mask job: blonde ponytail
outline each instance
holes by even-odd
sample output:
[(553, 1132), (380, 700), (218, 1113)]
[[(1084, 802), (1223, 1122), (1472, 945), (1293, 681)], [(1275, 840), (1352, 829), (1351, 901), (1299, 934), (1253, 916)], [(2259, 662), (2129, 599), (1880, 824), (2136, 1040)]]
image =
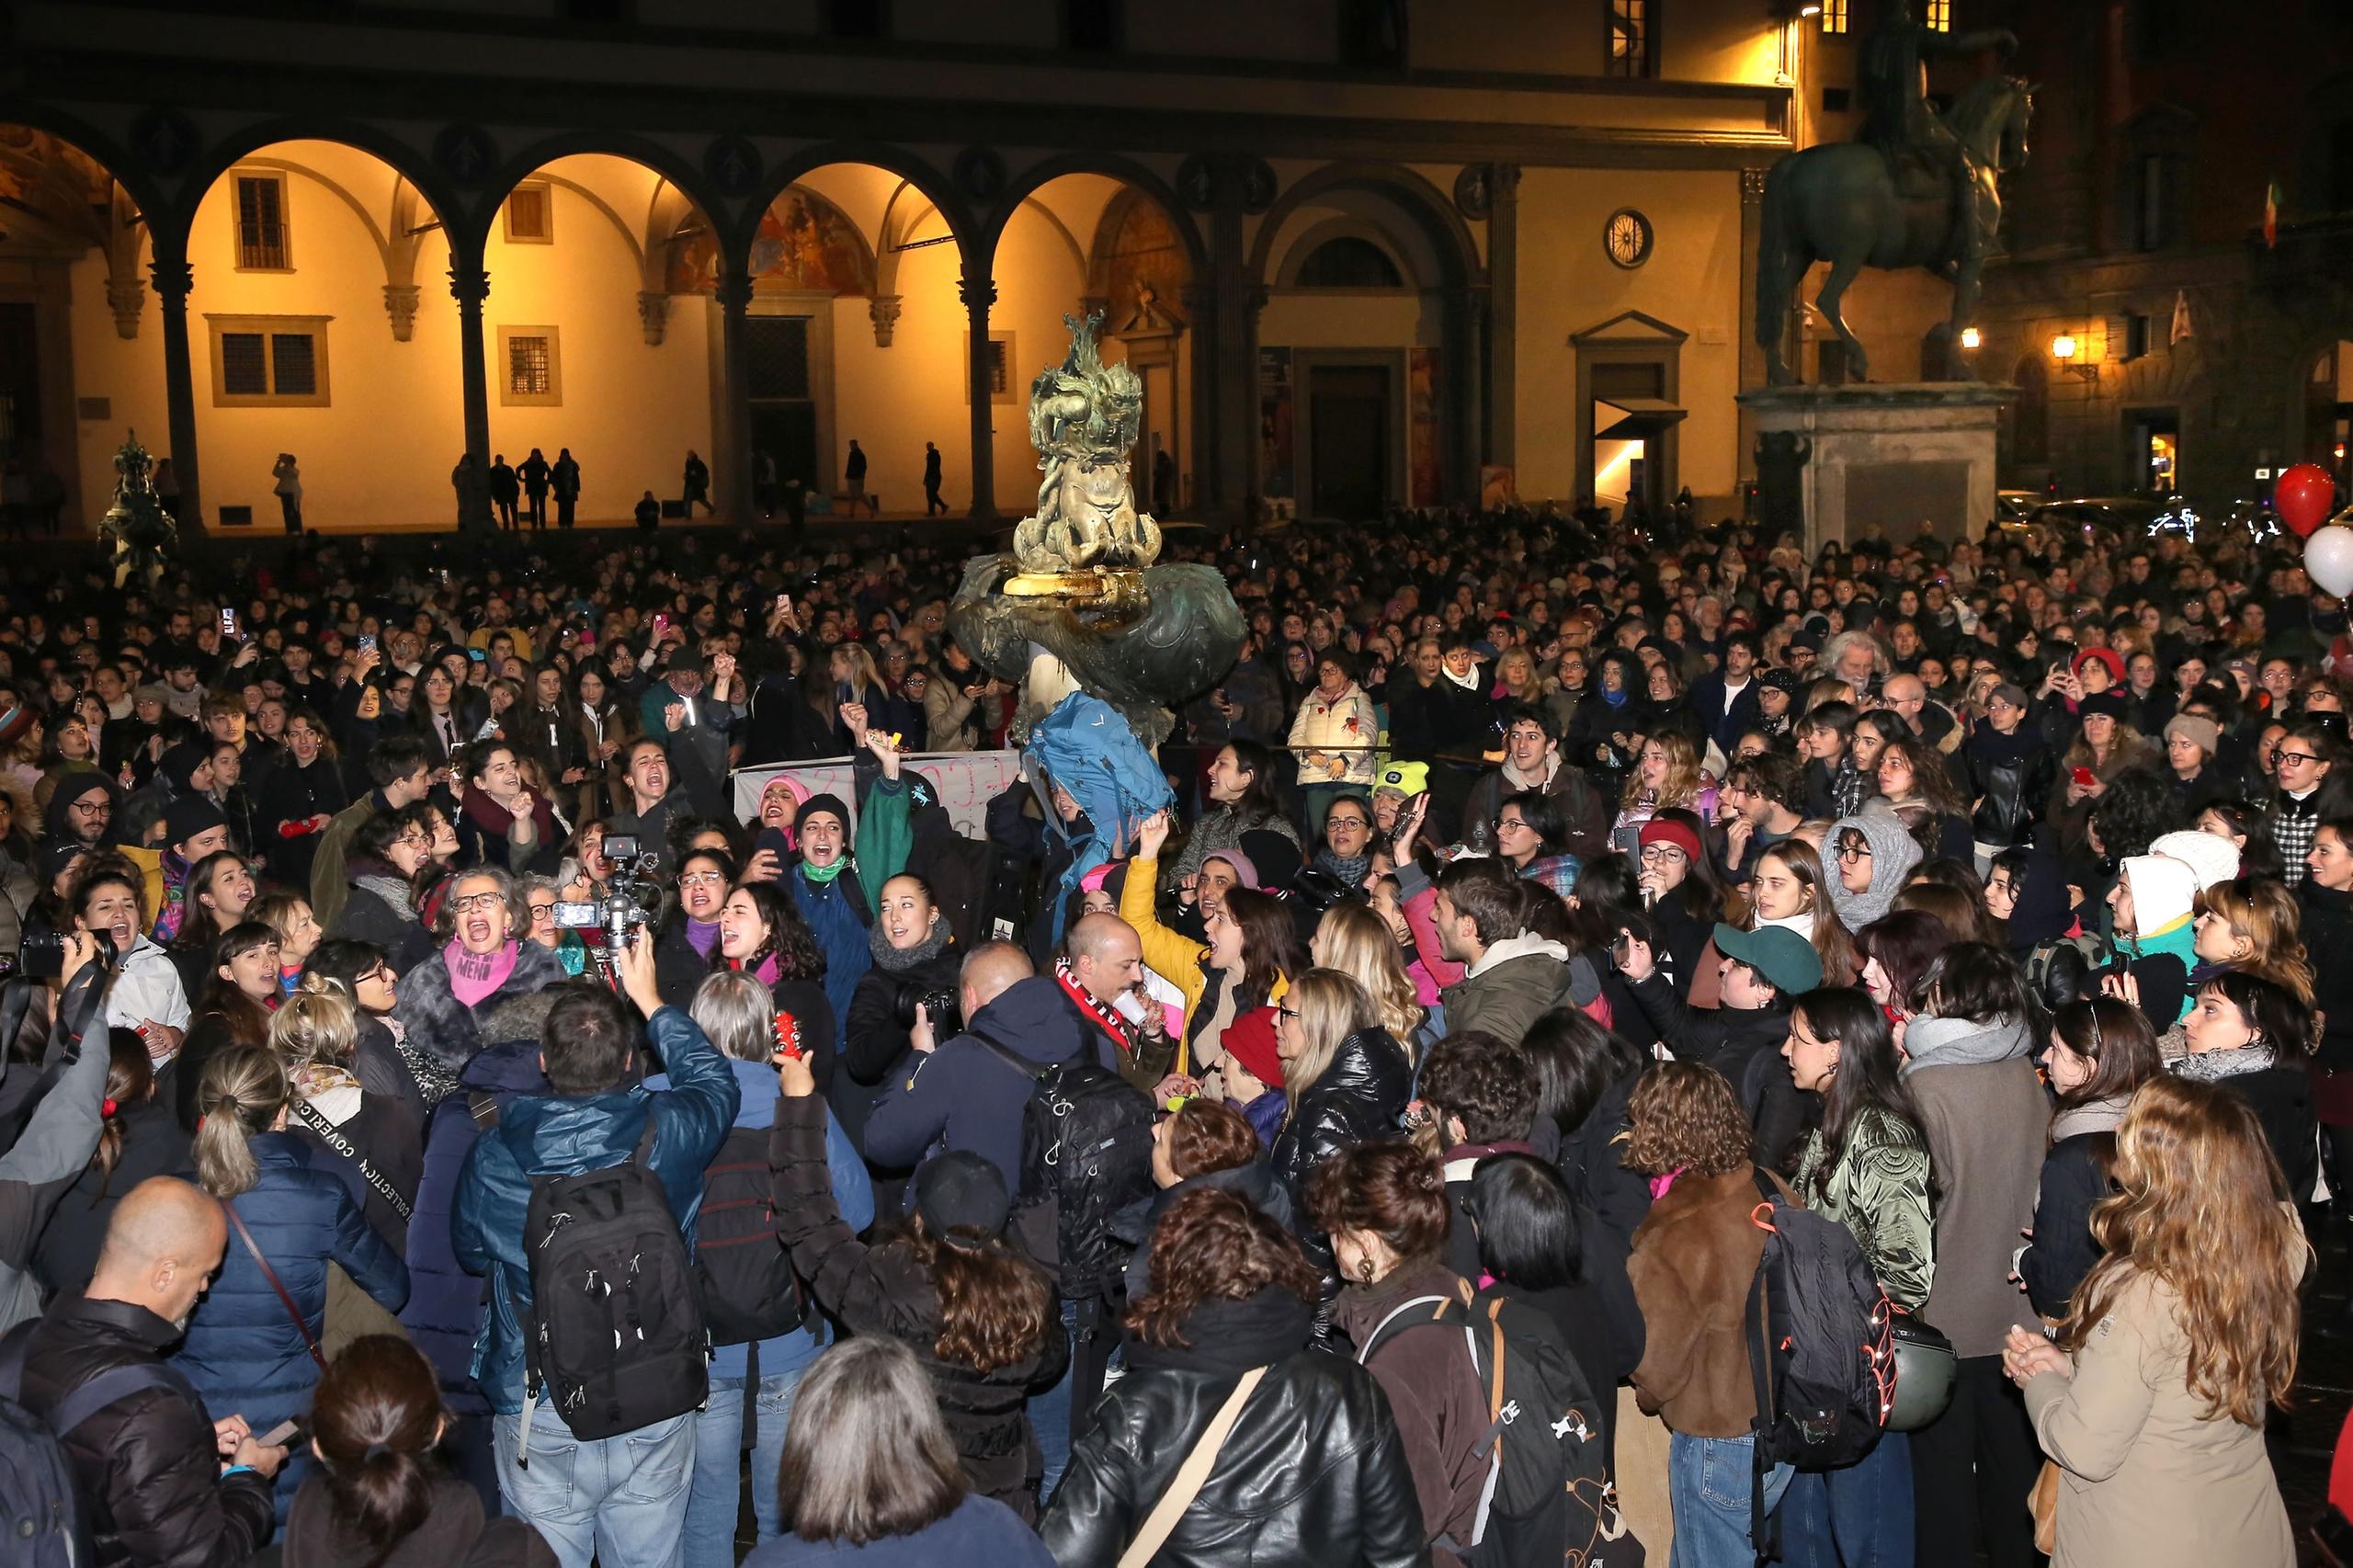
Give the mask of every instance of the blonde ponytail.
[(199, 1119), (194, 1143), (194, 1160), (200, 1187), (223, 1201), (252, 1188), (258, 1177), (257, 1165), (249, 1145), (253, 1135), (270, 1130), (288, 1101), (288, 1080), (276, 1056), (266, 1048), (233, 1045), (212, 1058), (204, 1067), (197, 1099)]

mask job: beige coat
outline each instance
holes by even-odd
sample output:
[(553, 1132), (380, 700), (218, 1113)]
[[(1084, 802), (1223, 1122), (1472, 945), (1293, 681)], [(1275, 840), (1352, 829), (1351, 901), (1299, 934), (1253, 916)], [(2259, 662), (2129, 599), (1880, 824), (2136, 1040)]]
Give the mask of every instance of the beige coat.
[(2177, 1298), (2172, 1288), (2151, 1276), (2128, 1283), (2076, 1358), (2073, 1380), (2048, 1371), (2030, 1381), (2025, 1400), (2043, 1452), (2061, 1465), (2054, 1568), (2285, 1568), (2295, 1561), (2294, 1538), (2259, 1428), (2209, 1415), (2187, 1387), (2187, 1339), (2174, 1319)]

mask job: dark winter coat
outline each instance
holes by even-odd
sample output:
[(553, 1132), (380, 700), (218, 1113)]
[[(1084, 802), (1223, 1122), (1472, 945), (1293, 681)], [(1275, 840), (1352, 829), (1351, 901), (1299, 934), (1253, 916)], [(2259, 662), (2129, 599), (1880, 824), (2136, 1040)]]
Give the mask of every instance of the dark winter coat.
[(188, 1168), (191, 1143), (170, 1106), (157, 1097), (120, 1108), (124, 1137), (121, 1153), (110, 1176), (93, 1162), (59, 1199), (41, 1234), (32, 1260), (33, 1274), (52, 1298), (77, 1293), (87, 1286), (114, 1210), (127, 1193), (146, 1178), (176, 1174)]
[(1177, 1199), (1195, 1189), (1214, 1188), (1237, 1192), (1288, 1231), (1295, 1230), (1295, 1213), (1288, 1190), (1277, 1179), (1265, 1157), (1258, 1157), (1243, 1166), (1187, 1177), (1121, 1210), (1112, 1217), (1110, 1228), (1113, 1236), (1134, 1249), (1127, 1267), (1125, 1290), (1131, 1303), (1147, 1294), (1151, 1288), (1150, 1239), (1161, 1217)]
[(437, 948), (414, 970), (400, 975), (392, 1017), (404, 1029), (408, 1041), (453, 1072), (488, 1045), (521, 1039), (538, 1040), (548, 1011), (557, 998), (549, 990), (570, 980), (557, 954), (529, 938), (519, 940), (515, 968), (502, 986), (471, 1008), (459, 1001), (451, 989), (445, 953)]
[(2042, 1164), (2030, 1241), (2018, 1258), (2017, 1267), (2034, 1310), (2046, 1320), (2064, 1318), (2076, 1288), (2103, 1253), (2089, 1230), (2092, 1208), (2109, 1195), (2114, 1147), (2113, 1119), (2120, 1116), (2120, 1105), (2108, 1128), (2062, 1136), (2052, 1144)]
[(285, 765), (273, 770), (258, 790), (256, 807), (265, 840), (258, 847), (272, 879), (288, 887), (307, 891), (311, 883), (312, 859), (320, 841), (320, 832), (304, 832), (290, 837), (283, 833), (281, 825), (322, 815), (331, 818), (351, 803), (355, 794), (337, 759), (322, 754), (308, 767), (298, 767), (289, 758)]
[(1634, 1232), (1648, 1214), (1652, 1199), (1646, 1177), (1621, 1164), (1630, 1131), (1629, 1103), (1644, 1069), (1639, 1065), (1605, 1087), (1582, 1123), (1562, 1135), (1560, 1165), (1574, 1195), (1617, 1236), (1621, 1246), (1630, 1246)]
[(463, 1093), (451, 1096), (436, 1108), (426, 1127), (422, 1171), (406, 1244), (412, 1286), (410, 1299), (399, 1315), (404, 1329), (437, 1369), (444, 1402), (457, 1416), (486, 1415), (490, 1408), (472, 1373), (472, 1352), (486, 1316), (483, 1282), (459, 1265), (451, 1239), (451, 1224), (460, 1172), (482, 1130), (471, 1100), (475, 1094), (490, 1096), (492, 1117), (518, 1096), (544, 1096), (550, 1094), (536, 1040), (517, 1040), (486, 1048), (465, 1065), (459, 1077)]
[(1022, 1109), (1030, 1094), (1032, 1082), (999, 1057), (983, 1040), (1039, 1065), (1079, 1060), (1086, 1051), (1107, 1070), (1118, 1070), (1109, 1037), (1095, 1020), (1082, 1017), (1051, 974), (1017, 981), (967, 1021), (965, 1031), (941, 1044), (888, 1084), (866, 1124), (864, 1152), (870, 1163), (882, 1167), (913, 1167), (934, 1153), (966, 1148), (995, 1164), (1012, 1191), (1021, 1186)]
[(936, 1351), (941, 1316), (936, 1285), (916, 1247), (902, 1240), (870, 1247), (857, 1240), (835, 1206), (824, 1144), (825, 1102), (813, 1096), (779, 1098), (770, 1146), (778, 1233), (817, 1303), (856, 1333), (888, 1336), (908, 1346), (927, 1371), (967, 1478), (977, 1491), (1032, 1519), (1031, 1492), (1043, 1463), (1023, 1406), (1027, 1394), (1051, 1387), (1066, 1366), (1070, 1344), (1057, 1324), (1049, 1324), (1033, 1358), (985, 1373), (943, 1360)]
[(364, 940), (381, 948), (396, 973), (404, 979), (434, 951), (433, 935), (413, 915), (393, 907), (379, 891), (357, 881), (348, 881), (340, 909), (324, 930), (329, 938)]
[(1976, 841), (2006, 847), (2025, 841), (2036, 811), (2047, 799), (2057, 778), (2056, 751), (2030, 723), (2022, 723), (2015, 733), (2004, 736), (1989, 723), (1979, 725), (1965, 744), (1962, 755), (1966, 758), (1964, 792), (1977, 801), (1970, 826)]
[[(963, 950), (954, 945), (932, 945), (903, 954), (878, 941), (873, 945), (877, 964), (860, 978), (852, 997), (842, 1033), (845, 1043), (842, 1061), (828, 1096), (854, 1142), (865, 1148), (865, 1129), (889, 1082), (904, 1076), (915, 1064), (909, 1061), (909, 1029), (899, 1023), (896, 1004), (901, 986), (912, 984), (923, 990), (958, 994)], [(938, 934), (945, 935), (944, 921)]]
[(1351, 1034), (1340, 1043), (1323, 1073), (1296, 1097), (1271, 1149), (1268, 1162), (1291, 1196), (1295, 1210), (1304, 1214), (1307, 1180), (1317, 1165), (1328, 1155), (1393, 1134), (1412, 1093), (1412, 1068), (1401, 1048), (1385, 1031), (1376, 1028)]
[(2353, 893), (2330, 892), (2308, 877), (2295, 890), (2301, 911), (2301, 935), (2313, 972), (2313, 1006), (2325, 1017), (2315, 1059), (2317, 1065), (2331, 1072), (2353, 1071)]
[[(199, 1392), (163, 1388), (138, 1392), (102, 1409), (67, 1436), (64, 1447), (78, 1483), (99, 1568), (239, 1568), (269, 1539), (275, 1520), (272, 1482), (251, 1471), (222, 1477), (214, 1440), (212, 1414)], [(179, 1336), (176, 1326), (137, 1304), (73, 1297), (59, 1301), (33, 1331), (25, 1366), (23, 1403), (43, 1417), (68, 1394), (102, 1373), (134, 1365), (163, 1365), (163, 1352)], [(234, 1401), (221, 1405), (222, 1416), (244, 1407)]]
[(1055, 1568), (1054, 1560), (1021, 1517), (993, 1500), (969, 1493), (949, 1516), (913, 1533), (878, 1538), (858, 1546), (845, 1540), (809, 1541), (790, 1532), (754, 1547), (742, 1568), (926, 1568), (946, 1564), (987, 1565), (991, 1568)]
[(383, 1555), (356, 1529), (335, 1518), (325, 1475), (314, 1472), (298, 1490), (288, 1522), (280, 1562), (284, 1568), (556, 1568), (559, 1559), (530, 1523), (513, 1517), (484, 1520), (481, 1498), (470, 1484), (446, 1473), (435, 1477), (427, 1512), (421, 1523)]
[(1779, 1052), (1789, 1035), (1790, 1008), (1781, 1003), (1758, 1010), (1692, 1009), (1661, 972), (1628, 987), (1644, 1016), (1677, 1058), (1713, 1067), (1735, 1086), (1755, 1129), (1754, 1149), (1757, 1163), (1777, 1169), (1817, 1115), (1818, 1097), (1798, 1090)]
[(687, 1014), (665, 1006), (646, 1021), (647, 1042), (668, 1074), (671, 1087), (656, 1095), (639, 1084), (589, 1096), (517, 1096), (466, 1153), (449, 1230), (455, 1256), (468, 1273), (490, 1276), (491, 1317), (478, 1380), (499, 1415), (520, 1413), (525, 1353), (520, 1315), (533, 1301), (523, 1231), (534, 1178), (612, 1168), (629, 1160), (652, 1116), (658, 1119), (645, 1165), (660, 1178), (688, 1245), (706, 1169), (727, 1136), (740, 1103), (739, 1086), (730, 1065)]
[(1479, 1517), (1493, 1426), (1485, 1392), (1459, 1321), (1441, 1328), (1416, 1328), (1413, 1322), (1436, 1311), (1435, 1306), (1405, 1306), (1426, 1296), (1467, 1304), (1472, 1288), (1461, 1275), (1437, 1261), (1405, 1264), (1374, 1285), (1347, 1285), (1333, 1306), (1333, 1320), (1357, 1347), (1357, 1358), (1381, 1385), (1408, 1460), (1434, 1568), (1460, 1568), (1465, 1560), (1450, 1546), (1470, 1540)]
[(1068, 1467), (1040, 1528), (1044, 1543), (1064, 1568), (1117, 1562), (1245, 1370), (1269, 1368), (1221, 1448), (1209, 1478), (1153, 1562), (1160, 1568), (1416, 1568), (1429, 1562), (1414, 1479), (1390, 1404), (1371, 1374), (1346, 1358), (1304, 1348), (1313, 1314), (1298, 1301), (1271, 1287), (1248, 1301), (1207, 1301), (1183, 1327), (1187, 1349), (1130, 1345), (1128, 1373), (1104, 1392), (1092, 1429), (1074, 1442)]
[[(366, 1221), (363, 1211), (335, 1173), (318, 1165), (310, 1145), (289, 1132), (263, 1132), (249, 1141), (260, 1174), (256, 1186), (230, 1200), (280, 1282), (301, 1309), (313, 1340), (324, 1331), (328, 1263), (339, 1264), (353, 1283), (389, 1310), (397, 1311), (406, 1301), (410, 1280), (403, 1259)], [(304, 1336), (235, 1229), (231, 1229), (220, 1272), (190, 1318), (183, 1343), (171, 1360), (210, 1405), (241, 1414), (257, 1432), (304, 1411), (319, 1375)]]

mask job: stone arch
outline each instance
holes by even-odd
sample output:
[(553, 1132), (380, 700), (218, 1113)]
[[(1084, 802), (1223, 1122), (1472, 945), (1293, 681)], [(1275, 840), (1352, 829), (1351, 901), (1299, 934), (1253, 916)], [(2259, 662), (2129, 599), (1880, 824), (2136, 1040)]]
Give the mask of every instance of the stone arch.
[(985, 277), (987, 259), (993, 255), (992, 233), (976, 222), (968, 207), (958, 198), (949, 180), (924, 160), (889, 144), (861, 142), (835, 142), (802, 148), (769, 173), (759, 196), (737, 215), (732, 237), (735, 255), (747, 256), (762, 215), (796, 183), (813, 171), (835, 164), (863, 165), (881, 169), (917, 189), (933, 206), (955, 240), (965, 275)]
[(1206, 277), (1210, 265), (1209, 252), (1198, 228), (1170, 186), (1149, 167), (1118, 153), (1081, 153), (1060, 154), (1033, 164), (1013, 181), (991, 216), (989, 233), (993, 244), (1018, 206), (1052, 180), (1073, 174), (1093, 174), (1120, 181), (1140, 196), (1158, 205), (1185, 245), (1188, 266), (1196, 278)]
[(1467, 224), (1450, 203), (1426, 177), (1399, 165), (1373, 163), (1343, 163), (1325, 166), (1295, 182), (1282, 193), (1260, 221), (1249, 264), (1250, 274), (1261, 283), (1271, 282), (1270, 269), (1279, 260), (1272, 251), (1285, 222), (1302, 204), (1335, 191), (1359, 190), (1384, 199), (1430, 243), (1438, 259), (1439, 278), (1426, 280), (1426, 286), (1461, 290), (1483, 279), (1484, 270)]
[(574, 132), (542, 139), (503, 161), (483, 185), (486, 194), (483, 208), (472, 215), (471, 243), (479, 247), (502, 204), (516, 187), (550, 164), (575, 154), (601, 154), (635, 163), (658, 175), (711, 218), (723, 243), (728, 233), (719, 223), (727, 205), (705, 187), (702, 173), (667, 145), (627, 132)]
[(86, 120), (33, 99), (20, 98), (10, 100), (0, 120), (49, 133), (71, 144), (108, 171), (153, 223), (156, 217), (169, 217), (175, 207), (164, 186), (123, 145)]
[(308, 141), (335, 142), (374, 156), (404, 178), (453, 232), (466, 206), (423, 153), (378, 129), (363, 122), (310, 117), (285, 117), (244, 127), (207, 147), (183, 185), (176, 214), (182, 228), (193, 222), (197, 210), (214, 185), (233, 169), (273, 143)]
[(1336, 241), (1358, 241), (1371, 246), (1393, 267), (1399, 281), (1393, 286), (1402, 290), (1413, 290), (1417, 269), (1409, 258), (1400, 254), (1393, 239), (1377, 225), (1356, 218), (1336, 217), (1315, 224), (1291, 243), (1278, 260), (1278, 276), (1269, 281), (1287, 287), (1299, 286), (1300, 275), (1312, 258), (1327, 245)]

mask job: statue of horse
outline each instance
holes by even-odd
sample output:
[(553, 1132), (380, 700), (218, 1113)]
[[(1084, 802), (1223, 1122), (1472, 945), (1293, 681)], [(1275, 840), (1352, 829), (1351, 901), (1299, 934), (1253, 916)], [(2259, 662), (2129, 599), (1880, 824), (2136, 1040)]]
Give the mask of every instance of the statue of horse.
[(1842, 295), (1862, 267), (1924, 267), (1952, 283), (1954, 293), (1948, 330), (1956, 342), (1978, 303), (1984, 263), (1998, 227), (2001, 207), (1996, 177), (2026, 164), (2034, 85), (2016, 76), (1990, 75), (1972, 85), (1956, 102), (1948, 120), (1967, 158), (1967, 187), (1956, 192), (1956, 170), (1911, 166), (1903, 178), (1879, 146), (1863, 142), (1824, 143), (1790, 155), (1771, 168), (1763, 197), (1756, 284), (1756, 339), (1765, 350), (1770, 384), (1789, 384), (1798, 380), (1780, 352), (1790, 295), (1813, 262), (1828, 261), (1832, 269), (1814, 303), (1846, 347), (1848, 379), (1867, 380), (1868, 357), (1840, 314)]

